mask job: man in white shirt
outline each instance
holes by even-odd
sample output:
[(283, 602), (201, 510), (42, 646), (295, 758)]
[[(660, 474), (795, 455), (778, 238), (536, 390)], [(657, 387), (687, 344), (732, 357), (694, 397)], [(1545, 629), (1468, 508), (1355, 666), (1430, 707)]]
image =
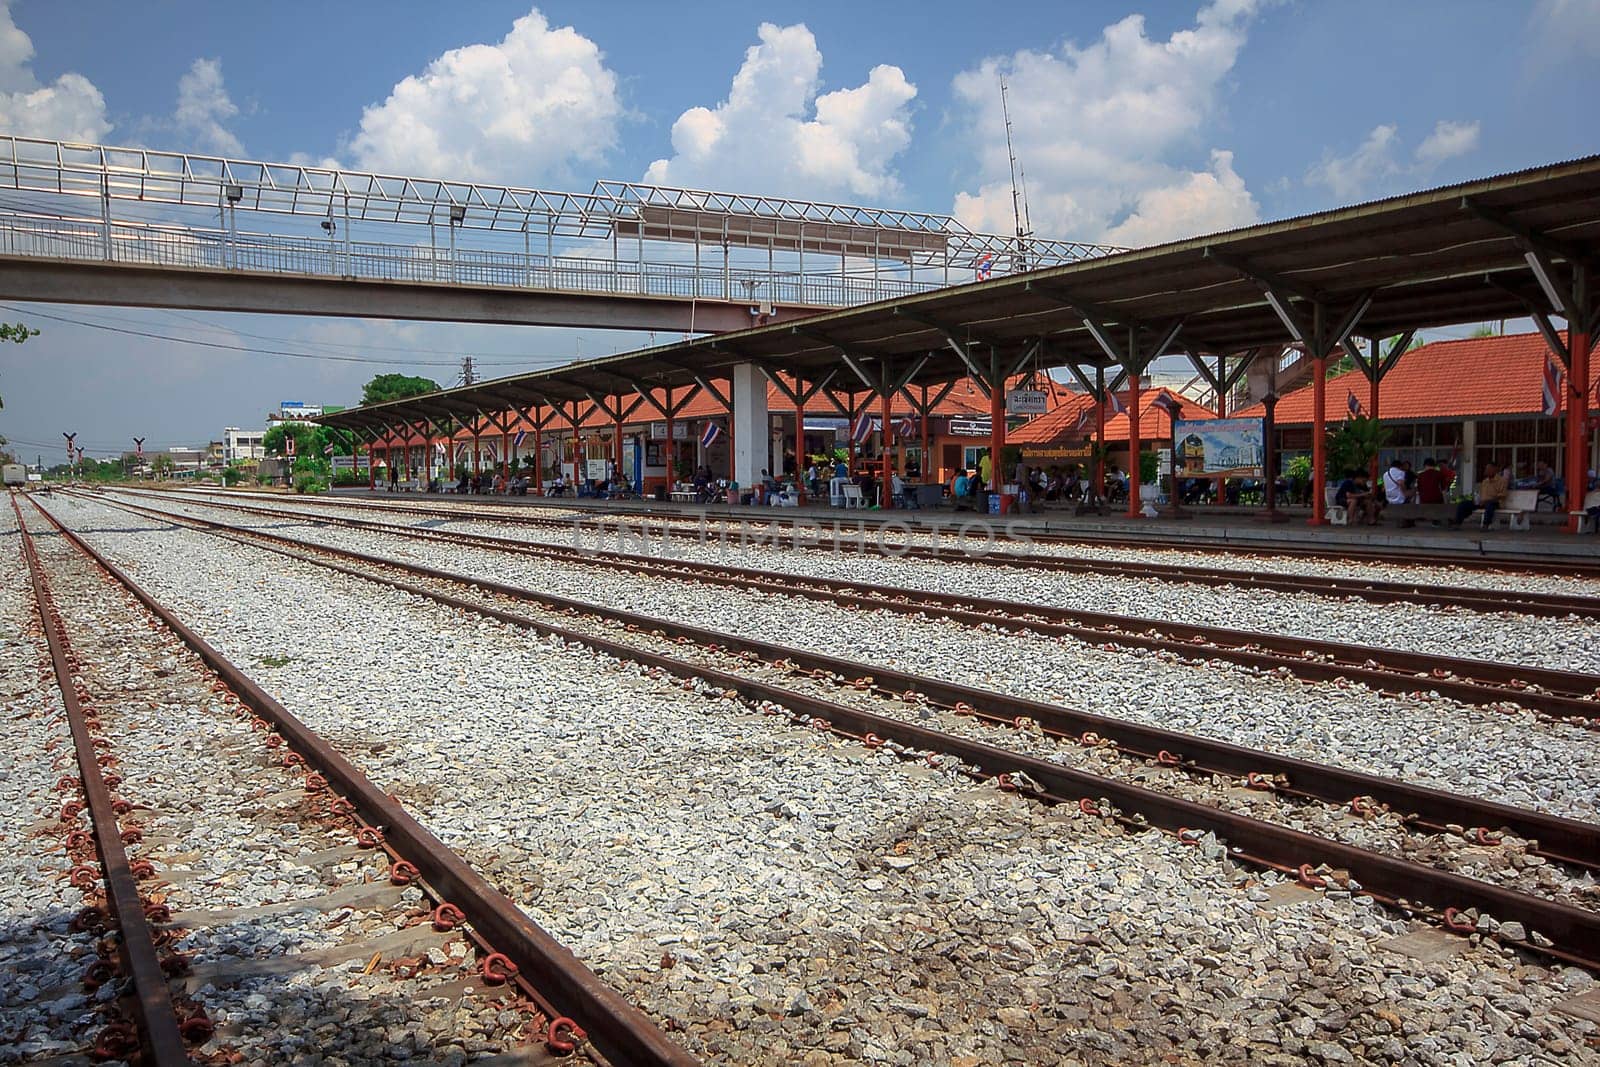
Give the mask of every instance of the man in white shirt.
[(1399, 457), (1393, 459), (1382, 480), (1385, 495), (1385, 499), (1388, 504), (1403, 504), (1408, 502), (1408, 496), (1406, 488), (1406, 473)]

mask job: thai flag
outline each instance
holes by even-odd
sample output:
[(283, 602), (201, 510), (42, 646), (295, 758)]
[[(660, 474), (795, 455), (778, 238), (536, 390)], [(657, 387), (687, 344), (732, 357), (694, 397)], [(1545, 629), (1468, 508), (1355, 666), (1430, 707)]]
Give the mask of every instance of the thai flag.
[(1562, 371), (1553, 356), (1547, 355), (1542, 378), (1542, 413), (1547, 416), (1555, 416), (1561, 407), (1561, 393)]
[(714, 422), (709, 422), (702, 435), (701, 442), (702, 448), (708, 448), (717, 440), (721, 433), (721, 428), (719, 424)]
[(896, 437), (909, 438), (915, 434), (917, 427), (915, 421), (910, 417), (902, 417), (896, 425)]
[(1173, 399), (1173, 398), (1165, 393), (1158, 392), (1152, 401), (1152, 405), (1159, 407), (1171, 416), (1175, 415), (1179, 405)]
[(1348, 392), (1347, 405), (1349, 417), (1359, 417), (1362, 413), (1362, 405), (1352, 390)]
[(1081, 431), (1086, 428), (1092, 417), (1094, 409), (1092, 406), (1086, 406), (1080, 413), (1076, 421), (1074, 428), (1074, 432)]
[(334, 444), (330, 442), (325, 447), (323, 451), (325, 456), (329, 457), (334, 456), (335, 448)]
[(1108, 404), (1113, 414), (1120, 414), (1126, 411), (1125, 405), (1118, 394), (1110, 391), (1107, 395)]
[(991, 253), (985, 253), (979, 257), (975, 264), (977, 280), (981, 281), (989, 279), (991, 275), (994, 262), (994, 255)]
[(514, 447), (520, 448), (527, 436), (527, 431), (523, 430), (519, 430), (514, 437), (513, 444)]
[(864, 443), (873, 431), (873, 421), (871, 415), (863, 413), (857, 420), (852, 430), (852, 439), (857, 444)]
[(488, 462), (491, 464), (496, 461), (496, 448), (493, 442), (483, 442), (483, 450)]

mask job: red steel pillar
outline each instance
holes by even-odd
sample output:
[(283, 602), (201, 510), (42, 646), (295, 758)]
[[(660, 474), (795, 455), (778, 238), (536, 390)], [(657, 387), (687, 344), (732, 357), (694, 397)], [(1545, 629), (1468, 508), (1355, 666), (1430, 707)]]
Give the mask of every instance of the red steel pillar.
[(805, 394), (803, 382), (797, 377), (794, 382), (795, 394), (795, 475), (797, 502), (803, 506), (806, 501), (805, 478), (805, 461), (804, 400)]
[(855, 426), (857, 416), (857, 412), (854, 406), (854, 392), (846, 392), (848, 414), (846, 431), (847, 449), (847, 465), (849, 474), (852, 478), (857, 474), (856, 463)]
[(1129, 495), (1127, 517), (1136, 519), (1140, 514), (1141, 465), (1140, 461), (1142, 444), (1140, 435), (1141, 407), (1141, 373), (1129, 373), (1129, 391), (1125, 414), (1129, 422)]
[(502, 440), (501, 445), (501, 473), (504, 480), (509, 484), (509, 466), (510, 444), (510, 434), (504, 430), (501, 435)]
[(991, 430), (990, 440), (991, 484), (985, 488), (992, 492), (997, 492), (1005, 483), (1002, 468), (1006, 432), (1005, 413), (1005, 384), (999, 368), (999, 359), (997, 355), (991, 359), (990, 406)]
[[(1379, 412), (1381, 373), (1381, 349), (1378, 341), (1373, 342), (1373, 358), (1369, 398), (1370, 418), (1376, 422), (1379, 418)], [(1369, 479), (1375, 492), (1379, 491), (1379, 459), (1376, 452), (1370, 460)]]
[(430, 430), (424, 437), (424, 464), (425, 482), (430, 485), (432, 480), (433, 442)]
[(1308, 522), (1312, 525), (1326, 525), (1326, 356), (1315, 356), (1313, 360), (1313, 413), (1312, 436), (1312, 515)]
[(885, 391), (881, 396), (881, 414), (882, 424), (880, 439), (882, 455), (881, 460), (881, 484), (880, 495), (883, 510), (891, 510), (895, 507), (892, 489), (894, 467), (890, 452), (891, 428), (891, 395)]
[(621, 416), (622, 407), (620, 397), (614, 420), (614, 453), (615, 477), (631, 487), (631, 482), (627, 474), (624, 470), (623, 457), (623, 424)]
[(534, 425), (534, 468), (535, 474), (533, 490), (533, 495), (542, 497), (543, 491), (542, 485), (545, 473), (542, 463), (543, 454), (542, 449), (542, 418), (539, 419), (537, 409)]
[(1568, 375), (1566, 433), (1565, 437), (1567, 504), (1567, 532), (1577, 534), (1581, 515), (1572, 513), (1581, 511), (1581, 505), (1586, 493), (1589, 451), (1588, 413), (1589, 407), (1589, 358), (1592, 341), (1590, 334), (1575, 324), (1569, 324), (1568, 346), (1570, 353), (1570, 363)]
[(930, 434), (931, 413), (928, 402), (928, 388), (925, 384), (921, 389), (921, 404), (918, 413), (921, 443), (920, 481), (925, 484), (943, 482), (942, 478), (935, 475), (936, 468), (932, 460)]

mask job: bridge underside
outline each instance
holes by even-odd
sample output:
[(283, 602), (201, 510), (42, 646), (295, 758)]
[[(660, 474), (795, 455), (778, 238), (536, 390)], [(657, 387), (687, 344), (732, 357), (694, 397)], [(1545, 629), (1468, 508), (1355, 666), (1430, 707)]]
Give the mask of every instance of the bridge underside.
[(721, 333), (809, 316), (819, 309), (781, 307), (759, 321), (745, 304), (668, 297), (451, 285), (133, 265), (0, 256), (0, 298), (8, 301), (174, 308), (197, 310), (458, 322), (465, 323), (641, 330), (686, 333)]

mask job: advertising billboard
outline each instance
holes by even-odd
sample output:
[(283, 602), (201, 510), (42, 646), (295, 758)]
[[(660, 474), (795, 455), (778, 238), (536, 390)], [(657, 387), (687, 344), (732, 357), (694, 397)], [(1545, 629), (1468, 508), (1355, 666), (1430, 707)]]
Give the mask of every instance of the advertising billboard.
[(1173, 435), (1178, 457), (1179, 475), (1189, 477), (1261, 477), (1263, 473), (1264, 453), (1264, 428), (1262, 419), (1217, 419), (1213, 420), (1177, 420), (1174, 424)]

